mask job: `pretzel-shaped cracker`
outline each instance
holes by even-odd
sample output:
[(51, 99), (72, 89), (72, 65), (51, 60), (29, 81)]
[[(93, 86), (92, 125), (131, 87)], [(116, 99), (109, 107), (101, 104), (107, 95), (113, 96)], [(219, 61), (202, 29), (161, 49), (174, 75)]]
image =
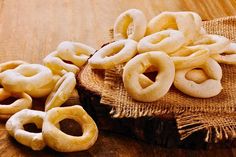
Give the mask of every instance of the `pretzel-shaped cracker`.
[(43, 61), (44, 65), (51, 69), (53, 73), (58, 75), (62, 75), (67, 72), (73, 72), (75, 74), (79, 71), (79, 67), (76, 66), (72, 64), (68, 63), (67, 63), (60, 58), (58, 57), (58, 53), (59, 52), (55, 51), (51, 53), (43, 59)]
[(205, 33), (204, 29), (202, 29), (202, 22), (201, 17), (197, 14), (193, 12), (163, 12), (149, 21), (147, 28), (147, 32), (146, 34), (148, 35), (165, 30), (170, 29), (178, 30), (182, 32), (188, 41), (187, 43), (190, 43), (200, 37), (202, 33)]
[[(75, 105), (76, 106), (64, 107), (57, 107), (50, 110), (46, 113), (46, 116), (44, 120), (42, 132), (43, 132), (43, 137), (47, 145), (53, 149), (60, 152), (70, 152), (86, 150), (90, 148), (96, 141), (98, 136), (98, 129), (94, 121), (81, 106)], [(74, 120), (78, 122), (81, 126), (83, 132), (82, 136), (73, 136), (66, 134), (60, 130), (54, 125), (57, 124), (61, 121), (67, 118), (69, 118)]]
[(130, 9), (120, 14), (122, 15), (119, 15), (115, 22), (114, 27), (114, 36), (115, 40), (126, 39), (132, 39), (136, 41), (138, 41), (143, 37), (144, 37), (146, 31), (147, 23), (145, 15), (140, 10), (134, 9)]
[[(159, 51), (152, 51), (150, 52), (144, 53), (136, 56), (133, 58), (125, 65), (123, 73), (123, 77), (124, 86), (131, 97), (136, 100), (144, 102), (150, 102), (155, 101), (159, 99), (167, 93), (174, 80), (175, 70), (174, 65), (169, 56), (163, 52)], [(156, 77), (155, 82), (148, 86), (147, 87), (143, 86), (142, 87), (143, 83), (140, 83), (140, 75), (144, 76), (141, 77), (147, 77), (143, 75), (143, 74), (150, 66), (155, 66), (158, 70), (158, 74)]]
[(86, 63), (91, 54), (92, 55), (96, 50), (84, 44), (76, 42), (65, 41), (61, 43), (60, 43), (57, 48), (57, 52), (58, 57), (64, 60), (72, 62), (75, 65), (79, 67), (80, 67)]
[(0, 115), (12, 115), (17, 112), (23, 109), (30, 108), (32, 107), (32, 100), (30, 96), (28, 94), (24, 93), (13, 93), (9, 92), (2, 88), (0, 88), (0, 101), (2, 101), (8, 98), (13, 97), (18, 98), (17, 100), (12, 103), (8, 105), (0, 104)]
[(214, 60), (210, 58), (209, 58), (206, 63), (196, 68), (202, 68), (209, 78), (205, 81), (201, 83), (197, 83), (193, 81), (186, 79), (186, 74), (190, 71), (194, 69), (194, 67), (192, 68), (185, 69), (176, 71), (174, 83), (175, 87), (184, 93), (191, 96), (201, 98), (207, 98), (212, 97), (217, 95), (221, 92), (222, 88), (221, 82), (222, 74), (222, 70), (219, 64)]
[(190, 47), (184, 47), (178, 51), (173, 54), (171, 58), (173, 61), (175, 65), (175, 69), (183, 69), (187, 68), (194, 67), (201, 65), (206, 62), (206, 61), (209, 57), (209, 50), (207, 49), (202, 48), (201, 46), (197, 47), (192, 47), (188, 46)]
[(158, 32), (145, 37), (140, 40), (138, 44), (138, 52), (140, 53), (152, 51), (163, 51), (169, 54), (177, 50), (182, 46), (184, 45), (186, 41), (184, 35), (180, 31), (172, 30), (163, 30), (165, 31)]
[(51, 70), (46, 67), (39, 64), (23, 64), (21, 65), (20, 65), (14, 69), (7, 70), (1, 73), (0, 74), (0, 80), (3, 87), (7, 90), (13, 92), (23, 92), (33, 90), (41, 87), (47, 84), (52, 81), (53, 76)]
[(97, 69), (109, 69), (114, 67), (119, 64), (124, 63), (130, 60), (137, 52), (136, 48), (137, 46), (137, 42), (133, 40), (129, 39), (124, 39), (126, 40), (119, 40), (115, 42), (109, 44), (103, 47), (99, 50), (90, 58), (88, 62), (91, 66), (92, 68)]
[(0, 64), (0, 72), (7, 71), (5, 70), (13, 69), (17, 67), (22, 64), (26, 64), (28, 63), (20, 60), (15, 60), (6, 62)]
[(214, 59), (218, 62), (220, 63), (229, 64), (236, 64), (236, 43), (230, 43), (223, 51), (221, 54), (215, 54), (211, 56)]
[(75, 75), (71, 72), (68, 72), (59, 79), (54, 88), (50, 94), (47, 98), (45, 104), (45, 111), (47, 111), (55, 107), (58, 107), (62, 105), (70, 96), (72, 92), (75, 87), (76, 83)]
[(209, 51), (210, 55), (214, 54), (218, 54), (222, 53), (225, 48), (230, 44), (230, 40), (225, 37), (217, 35), (208, 34), (203, 36), (198, 40), (193, 43), (193, 45), (195, 45), (197, 47), (201, 46), (205, 48), (209, 49)]
[(24, 126), (25, 124), (34, 123), (38, 128), (42, 128), (42, 126), (43, 120), (45, 116), (45, 112), (32, 110), (28, 109), (24, 109), (10, 117), (6, 124), (6, 128), (9, 134), (13, 137), (20, 143), (24, 145), (29, 147), (34, 150), (41, 150), (45, 147), (45, 143), (41, 132), (39, 133), (27, 132), (29, 131), (24, 130)]

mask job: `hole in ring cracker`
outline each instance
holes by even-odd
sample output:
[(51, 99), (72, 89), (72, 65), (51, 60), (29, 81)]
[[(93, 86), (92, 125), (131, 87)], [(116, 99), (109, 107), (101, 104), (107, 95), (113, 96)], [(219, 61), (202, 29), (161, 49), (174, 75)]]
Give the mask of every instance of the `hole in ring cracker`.
[(136, 9), (130, 9), (126, 11), (119, 15), (115, 22), (114, 27), (114, 36), (115, 40), (126, 39), (132, 39), (136, 41), (139, 41), (145, 35), (147, 23), (145, 15), (140, 10)]
[(80, 67), (86, 63), (88, 59), (96, 50), (84, 44), (77, 42), (64, 41), (58, 45), (57, 50), (58, 57), (64, 60), (70, 61), (75, 65), (79, 67)]
[(20, 65), (14, 69), (11, 69), (0, 73), (0, 80), (3, 87), (7, 90), (13, 92), (21, 92), (33, 90), (41, 87), (47, 84), (52, 81), (53, 76), (51, 70), (44, 66), (39, 64), (24, 64)]
[(6, 105), (0, 104), (0, 115), (12, 115), (19, 111), (27, 108), (31, 108), (32, 106), (32, 100), (30, 96), (28, 94), (24, 93), (13, 93), (9, 92), (2, 88), (0, 88), (0, 101), (2, 101), (10, 97), (13, 97), (18, 98), (17, 100), (12, 103), (8, 105)]
[(129, 39), (125, 39), (123, 40), (119, 40), (109, 44), (103, 47), (99, 50), (90, 58), (88, 62), (92, 68), (97, 69), (109, 69), (114, 67), (119, 64), (124, 63), (128, 61), (134, 56), (136, 55), (137, 51), (136, 46), (137, 48), (137, 42), (133, 40)]
[(174, 30), (163, 30), (165, 31), (158, 32), (145, 37), (140, 40), (138, 44), (138, 52), (140, 53), (152, 51), (163, 51), (167, 53), (167, 54), (171, 53), (175, 51), (185, 44), (185, 38), (182, 32)]
[(6, 123), (6, 128), (9, 134), (15, 138), (18, 142), (24, 145), (29, 147), (34, 150), (41, 150), (45, 147), (45, 143), (41, 132), (39, 133), (27, 132), (29, 131), (24, 130), (24, 126), (25, 124), (34, 123), (38, 128), (42, 128), (43, 121), (45, 116), (45, 112), (27, 109), (25, 109), (18, 112), (9, 118), (9, 119)]
[(191, 80), (199, 84), (200, 83), (201, 83), (207, 80), (208, 78), (208, 77), (202, 69), (194, 69), (186, 73), (185, 77), (187, 78), (185, 79)]
[[(46, 116), (44, 120), (42, 132), (43, 132), (43, 137), (47, 145), (53, 149), (60, 152), (70, 152), (86, 150), (90, 148), (96, 141), (98, 136), (98, 129), (94, 121), (81, 106), (75, 105), (76, 106), (64, 107), (57, 107), (50, 110), (46, 113)], [(66, 134), (56, 127), (55, 124), (59, 124), (57, 123), (67, 118), (72, 119), (78, 122), (81, 126), (83, 132), (82, 136), (73, 136)]]
[[(194, 67), (186, 69), (181, 70), (177, 70), (175, 75), (174, 86), (181, 91), (186, 94), (194, 97), (203, 98), (207, 98), (215, 96), (221, 92), (222, 88), (221, 82), (222, 74), (222, 70), (219, 64), (214, 60), (210, 58), (206, 61), (206, 63), (198, 67)], [(193, 81), (186, 79), (186, 75), (187, 73), (196, 68), (202, 68), (206, 74), (207, 74), (208, 78), (207, 80), (199, 84)]]
[(0, 64), (0, 73), (7, 70), (16, 68), (17, 67), (22, 64), (27, 64), (27, 62), (19, 60), (15, 60), (6, 62)]
[(45, 111), (47, 111), (55, 107), (58, 107), (62, 105), (70, 96), (72, 92), (75, 87), (76, 83), (76, 81), (74, 73), (70, 72), (66, 73), (59, 79), (54, 88), (47, 98), (45, 104)]
[[(146, 102), (150, 102), (155, 101), (162, 97), (167, 93), (173, 82), (175, 73), (175, 69), (174, 64), (170, 58), (166, 53), (159, 51), (152, 51), (146, 53), (140, 54), (131, 59), (124, 67), (123, 74), (122, 79), (123, 77), (124, 86), (127, 91), (132, 98), (139, 101)], [(146, 78), (143, 74), (147, 68), (151, 67), (149, 66), (155, 66), (156, 69), (157, 67), (158, 73), (155, 79), (155, 82), (145, 88), (141, 86), (145, 83), (140, 83), (140, 75), (142, 75)]]
[(75, 65), (67, 63), (61, 59), (62, 58), (58, 57), (58, 53), (59, 52), (55, 51), (51, 53), (43, 59), (43, 64), (52, 70), (53, 73), (58, 75), (62, 75), (66, 72), (73, 72), (75, 74), (79, 71), (79, 67), (78, 67)]

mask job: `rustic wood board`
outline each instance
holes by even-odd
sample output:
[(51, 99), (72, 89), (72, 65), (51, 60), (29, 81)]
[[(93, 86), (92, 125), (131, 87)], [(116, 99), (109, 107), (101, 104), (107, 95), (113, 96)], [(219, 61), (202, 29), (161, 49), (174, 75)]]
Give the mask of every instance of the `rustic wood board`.
[[(208, 20), (219, 17), (236, 15), (236, 1), (232, 0), (142, 0), (55, 0), (0, 0), (0, 62), (16, 59), (22, 59), (29, 62), (36, 63), (41, 63), (44, 56), (54, 50), (57, 45), (62, 41), (67, 40), (79, 41), (97, 48), (110, 40), (109, 31), (113, 24), (115, 19), (121, 12), (130, 8), (136, 8), (141, 10), (146, 14), (148, 19), (156, 15), (162, 11), (173, 11), (190, 10), (198, 12), (204, 20)], [(79, 155), (84, 156), (173, 156), (224, 156), (222, 155), (232, 156), (236, 156), (236, 149), (232, 148), (228, 149), (210, 150), (206, 151), (202, 150), (194, 150), (166, 149), (148, 145), (126, 137), (105, 132), (101, 132), (98, 140), (94, 147), (87, 151), (78, 153), (57, 153), (49, 149), (42, 151), (36, 153), (25, 147), (17, 143), (9, 137), (4, 127), (4, 121), (0, 121), (0, 157), (17, 156), (21, 156), (25, 157), (34, 156), (75, 156)]]

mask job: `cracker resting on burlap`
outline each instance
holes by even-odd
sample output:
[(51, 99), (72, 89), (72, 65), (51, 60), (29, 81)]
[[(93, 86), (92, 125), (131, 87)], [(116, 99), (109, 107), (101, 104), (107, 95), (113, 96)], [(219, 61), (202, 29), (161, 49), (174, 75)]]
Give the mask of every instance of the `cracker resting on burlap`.
[[(176, 89), (173, 85), (168, 93), (162, 98), (155, 102), (147, 103), (137, 102), (130, 97), (124, 87), (122, 80), (122, 65), (110, 70), (106, 70), (102, 95), (101, 103), (112, 106), (111, 115), (115, 118), (131, 117), (134, 118), (146, 116), (162, 116), (168, 114), (174, 114), (176, 119), (178, 131), (182, 140), (195, 132), (201, 130), (206, 130), (206, 135), (205, 142), (216, 142), (227, 139), (232, 139), (236, 137), (236, 113), (234, 113), (236, 108), (236, 65), (227, 65), (221, 64), (223, 72), (222, 85), (224, 88), (220, 94), (214, 97), (206, 99), (194, 98), (184, 94)], [(203, 25), (209, 34), (215, 34), (224, 36), (235, 42), (236, 40), (236, 16), (232, 16), (203, 22)]]

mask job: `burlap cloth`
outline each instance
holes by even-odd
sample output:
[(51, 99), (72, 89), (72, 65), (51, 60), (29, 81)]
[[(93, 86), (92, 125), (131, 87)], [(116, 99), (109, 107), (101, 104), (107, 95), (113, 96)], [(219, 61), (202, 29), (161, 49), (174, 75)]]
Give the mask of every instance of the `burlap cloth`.
[[(220, 94), (212, 98), (205, 99), (195, 98), (186, 95), (177, 90), (173, 85), (169, 92), (162, 98), (156, 102), (148, 103), (137, 102), (130, 97), (124, 88), (121, 76), (122, 71), (117, 68), (105, 71), (104, 87), (102, 93), (101, 103), (109, 105), (112, 105), (111, 115), (116, 118), (131, 117), (135, 118), (145, 116), (159, 116), (167, 114), (174, 114), (176, 119), (177, 125), (181, 139), (183, 139), (195, 132), (204, 129), (206, 132), (206, 136), (205, 141), (210, 142), (216, 142), (225, 139), (232, 139), (236, 137), (236, 115), (235, 111), (236, 107), (236, 66), (222, 64), (223, 76), (222, 80), (223, 90)], [(203, 25), (209, 34), (215, 34), (222, 35), (234, 41), (236, 40), (236, 16), (234, 17), (227, 17), (203, 22)]]

